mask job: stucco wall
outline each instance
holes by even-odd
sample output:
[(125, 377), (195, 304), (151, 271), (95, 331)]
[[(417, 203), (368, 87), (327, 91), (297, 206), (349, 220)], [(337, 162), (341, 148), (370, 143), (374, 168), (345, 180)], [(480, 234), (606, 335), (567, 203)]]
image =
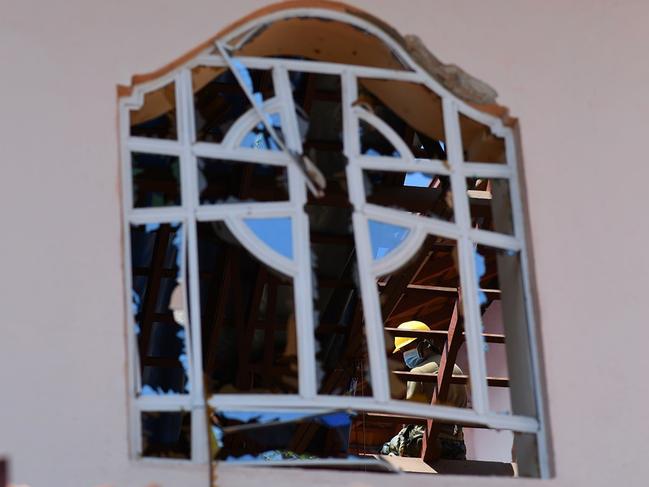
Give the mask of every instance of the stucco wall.
[[(149, 481), (184, 487), (205, 485), (206, 469), (191, 467), (133, 466), (127, 459), (124, 323), (115, 85), (128, 83), (131, 75), (159, 68), (228, 24), (267, 2), (247, 0), (132, 0), (0, 1), (0, 205), (2, 217), (0, 305), (0, 453), (10, 454), (14, 480), (36, 487), (143, 486)], [(649, 176), (647, 153), (649, 65), (647, 61), (649, 3), (642, 0), (517, 1), (349, 0), (407, 33), (417, 33), (442, 60), (456, 63), (497, 88), (501, 101), (520, 119), (540, 309), (557, 477), (543, 484), (554, 486), (644, 485), (649, 423), (645, 372), (649, 367), (646, 297), (649, 287), (649, 258), (645, 248), (649, 235), (644, 194)], [(325, 472), (241, 471), (235, 468), (220, 469), (220, 485), (290, 485), (293, 479), (315, 485), (388, 485), (395, 477)], [(503, 480), (439, 477), (434, 485), (464, 486), (503, 485)], [(419, 476), (408, 485), (432, 485), (431, 478)], [(518, 479), (510, 485), (532, 484)]]

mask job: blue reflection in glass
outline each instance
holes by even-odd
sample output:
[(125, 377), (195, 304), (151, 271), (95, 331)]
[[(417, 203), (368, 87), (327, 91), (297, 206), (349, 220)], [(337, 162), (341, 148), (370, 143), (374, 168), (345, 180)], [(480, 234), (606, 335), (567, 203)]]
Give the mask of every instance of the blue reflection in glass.
[[(240, 145), (241, 148), (247, 148), (265, 150), (279, 151), (280, 149), (276, 142), (266, 129), (263, 123), (260, 123), (244, 137)], [(279, 113), (268, 115), (268, 122), (279, 132), (281, 132), (281, 119)]]
[(244, 219), (245, 224), (254, 232), (257, 237), (278, 253), (290, 259), (293, 259), (292, 234), (291, 217), (281, 217), (279, 218), (252, 218)]
[[(298, 412), (282, 411), (220, 411), (215, 413), (211, 427), (212, 435), (211, 443), (218, 448), (218, 458), (230, 462), (259, 461), (310, 460), (320, 458), (359, 458), (348, 453), (350, 432), (353, 418), (357, 413), (350, 411), (334, 411), (319, 413), (302, 411)], [(301, 426), (308, 426), (320, 432), (299, 449), (295, 450), (295, 440), (301, 437)], [(322, 444), (322, 436), (329, 438), (328, 443)], [(244, 449), (235, 447), (245, 445)], [(229, 435), (230, 441), (224, 441)]]
[(372, 253), (374, 260), (379, 259), (389, 253), (401, 244), (406, 238), (410, 232), (408, 228), (376, 221), (369, 220), (369, 226), (370, 240), (372, 248)]
[(487, 303), (487, 298), (485, 293), (480, 287), (480, 282), (481, 278), (485, 275), (486, 271), (486, 262), (485, 257), (478, 252), (477, 249), (474, 249), (476, 280), (478, 291), (478, 299), (481, 306)]
[(420, 172), (411, 172), (406, 174), (404, 181), (404, 186), (417, 187), (429, 187), (434, 177)]

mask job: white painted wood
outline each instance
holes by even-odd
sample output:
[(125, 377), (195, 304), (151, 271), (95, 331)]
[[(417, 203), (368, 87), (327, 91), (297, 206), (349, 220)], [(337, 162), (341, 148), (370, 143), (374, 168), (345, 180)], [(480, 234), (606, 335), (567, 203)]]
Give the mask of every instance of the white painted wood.
[(353, 161), (354, 157), (359, 154), (359, 126), (358, 113), (351, 107), (358, 96), (357, 81), (355, 76), (348, 72), (343, 72), (341, 79), (343, 122), (343, 131), (344, 153), (348, 160), (346, 170), (349, 198), (354, 208), (352, 218), (360, 287), (364, 317), (364, 329), (368, 352), (371, 372), (370, 376), (374, 398), (381, 403), (390, 400), (390, 391), (388, 377), (389, 373), (385, 351), (383, 321), (375, 281), (370, 277), (373, 260), (368, 224), (362, 212), (365, 199), (362, 170)]
[(378, 401), (371, 397), (319, 395), (312, 399), (308, 399), (293, 395), (277, 394), (249, 394), (245, 395), (229, 394), (213, 395), (208, 401), (210, 406), (219, 410), (232, 411), (258, 411), (260, 403), (264, 405), (264, 410), (273, 411), (283, 411), (304, 410), (328, 408), (343, 411), (363, 411), (412, 416), (424, 418), (434, 418), (461, 423), (472, 423), (484, 425), (497, 429), (505, 429), (523, 432), (534, 433), (538, 431), (538, 421), (534, 418), (512, 415), (501, 415), (490, 412), (481, 414), (472, 409), (460, 408), (438, 405), (431, 405), (411, 401), (399, 400)]
[[(300, 396), (309, 400), (317, 395), (316, 353), (315, 340), (315, 326), (313, 308), (313, 279), (309, 233), (309, 219), (304, 209), (307, 199), (306, 186), (303, 173), (293, 165), (288, 165), (290, 199), (294, 209), (292, 232), (294, 251), (294, 258), (299, 270), (294, 280), (294, 295), (298, 358), (298, 380)], [(301, 154), (303, 150), (287, 68), (279, 66), (273, 69), (273, 78), (277, 94), (282, 101), (281, 107), (283, 119), (287, 122), (283, 128), (285, 133), (287, 148)]]
[[(392, 145), (399, 154), (399, 158), (404, 160), (406, 162), (412, 162), (414, 157), (409, 147), (404, 142), (400, 136), (385, 122), (377, 116), (358, 106), (353, 108), (354, 115), (359, 119), (367, 123), (384, 136)], [(357, 143), (356, 152), (352, 155), (355, 157), (361, 156), (360, 145)]]
[(355, 158), (355, 163), (364, 169), (405, 172), (422, 172), (428, 174), (447, 176), (450, 174), (450, 171), (444, 162), (440, 160), (418, 159), (407, 160), (400, 158), (395, 158), (384, 156), (372, 156), (362, 155)]
[(457, 107), (454, 100), (450, 98), (443, 98), (443, 114), (447, 145), (447, 157), (452, 170), (451, 177), (451, 183), (455, 221), (460, 230), (460, 236), (457, 242), (457, 246), (460, 280), (462, 291), (462, 305), (466, 335), (467, 352), (469, 361), (472, 406), (477, 413), (486, 414), (489, 410), (486, 377), (486, 368), (482, 338), (482, 327), (479, 306), (477, 300), (478, 287), (476, 281), (474, 250), (473, 245), (467, 236), (471, 225), (471, 221), (466, 190), (466, 180), (459, 170), (463, 162), (463, 158)]
[[(251, 108), (232, 125), (226, 134), (222, 142), (222, 147), (229, 149), (235, 149), (240, 148), (241, 143), (245, 136), (257, 126), (262, 121), (254, 108)], [(266, 113), (270, 115), (280, 112), (280, 100), (276, 97), (264, 101), (261, 108)]]
[(128, 137), (126, 144), (129, 149), (133, 152), (139, 152), (153, 154), (167, 155), (180, 156), (183, 150), (183, 146), (179, 142), (170, 140), (158, 139), (142, 137)]
[(411, 228), (407, 227), (410, 232), (404, 241), (386, 255), (378, 260), (373, 261), (372, 266), (372, 273), (376, 278), (394, 272), (410, 260), (420, 249), (428, 234), (419, 227)]
[(460, 227), (453, 223), (444, 221), (440, 219), (432, 218), (410, 213), (402, 210), (366, 203), (362, 208), (362, 213), (370, 219), (378, 220), (395, 225), (404, 226), (411, 228), (420, 228), (425, 231), (446, 238), (456, 239), (461, 235), (462, 231)]

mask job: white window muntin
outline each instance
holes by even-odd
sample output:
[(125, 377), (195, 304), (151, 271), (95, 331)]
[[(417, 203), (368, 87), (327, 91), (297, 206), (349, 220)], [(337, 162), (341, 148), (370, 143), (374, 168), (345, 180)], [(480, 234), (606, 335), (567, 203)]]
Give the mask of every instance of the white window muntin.
[[(198, 65), (225, 66), (221, 57), (204, 54), (165, 77), (136, 88), (132, 96), (121, 101), (120, 111), (125, 208), (124, 231), (127, 236), (130, 224), (180, 222), (184, 225), (189, 264), (189, 294), (191, 301), (191, 394), (175, 396), (141, 396), (133, 401), (133, 432), (135, 451), (139, 443), (139, 411), (192, 410), (192, 448), (194, 461), (206, 461), (205, 443), (206, 431), (200, 360), (201, 354), (196, 243), (196, 221), (224, 220), (246, 248), (294, 279), (296, 315), (298, 325), (299, 395), (287, 396), (257, 395), (216, 395), (209, 399), (210, 406), (245, 409), (258, 408), (354, 408), (477, 423), (496, 428), (532, 433), (540, 432), (539, 418), (500, 415), (489, 411), (479, 309), (474, 273), (473, 249), (477, 243), (508, 250), (520, 251), (526, 295), (530, 293), (527, 275), (527, 261), (513, 132), (498, 119), (478, 111), (453, 96), (414, 64), (412, 72), (307, 61), (267, 58), (238, 58), (248, 68), (272, 69), (276, 95), (267, 104), (280, 107), (287, 147), (301, 149), (287, 72), (291, 70), (341, 75), (344, 112), (344, 149), (349, 161), (347, 175), (350, 185), (350, 200), (354, 206), (354, 228), (361, 280), (361, 286), (374, 393), (372, 398), (316, 396), (315, 355), (311, 297), (308, 219), (300, 209), (306, 201), (306, 191), (302, 175), (282, 152), (235, 148), (229, 141), (245, 136), (245, 126), (240, 124), (241, 133), (231, 132), (221, 144), (195, 142), (191, 68)], [(374, 283), (376, 276), (403, 263), (411, 248), (429, 232), (458, 241), (461, 285), (465, 291), (465, 324), (471, 372), (473, 410), (410, 403), (390, 400), (381, 315)], [(420, 83), (442, 96), (449, 168), (440, 161), (415, 159), (407, 148), (399, 147), (400, 158), (362, 156), (358, 148), (358, 118), (380, 126), (372, 115), (352, 106), (359, 77), (404, 80)], [(285, 203), (241, 203), (222, 205), (198, 205), (196, 156), (219, 157), (243, 161), (287, 166), (289, 185), (289, 201)], [(450, 175), (454, 201), (455, 223), (443, 222), (432, 218), (408, 215), (392, 209), (366, 204), (361, 178), (363, 168), (406, 171), (421, 170)], [(180, 156), (182, 205), (178, 207), (132, 209), (130, 155), (132, 151)], [(509, 180), (515, 234), (511, 236), (471, 228), (466, 195), (466, 177), (505, 178)], [(129, 136), (128, 111), (142, 105), (144, 93), (165, 85), (175, 81), (178, 118), (178, 141), (171, 141)], [(493, 133), (506, 139), (506, 164), (468, 163), (463, 162), (458, 116), (460, 112), (490, 127)], [(257, 239), (241, 231), (243, 217), (288, 216), (292, 218), (294, 257), (290, 266)], [(412, 233), (405, 243), (386, 258), (372, 262), (367, 224), (368, 218), (409, 227)], [(532, 352), (537, 408), (542, 419), (537, 356)], [(536, 350), (531, 299), (526, 299), (532, 351)], [(138, 383), (138, 374), (132, 358), (129, 362), (131, 391)], [(129, 332), (129, 355), (135, 357), (134, 333)], [(330, 11), (316, 12), (309, 8), (308, 16), (333, 17)], [(404, 146), (390, 131), (381, 131), (396, 146)], [(367, 28), (374, 34), (390, 43), (379, 29)], [(130, 302), (130, 273), (126, 273), (128, 297)], [(544, 452), (543, 435), (539, 435), (540, 455)], [(128, 241), (125, 252), (126, 261), (131, 262)], [(254, 123), (259, 122), (250, 113), (243, 115)], [(129, 330), (133, 330), (133, 316), (129, 313)]]

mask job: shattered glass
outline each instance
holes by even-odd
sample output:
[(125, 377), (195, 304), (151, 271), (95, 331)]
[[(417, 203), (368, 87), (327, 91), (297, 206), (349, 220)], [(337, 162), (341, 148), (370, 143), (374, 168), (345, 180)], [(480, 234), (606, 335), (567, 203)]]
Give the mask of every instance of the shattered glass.
[[(260, 122), (256, 127), (245, 135), (240, 144), (240, 148), (247, 148), (263, 150), (279, 151), (280, 148), (275, 140), (268, 131), (263, 123)], [(268, 120), (278, 135), (282, 137), (280, 114), (274, 113), (269, 115)]]
[(152, 395), (185, 394), (190, 392), (187, 331), (188, 325), (184, 293), (184, 278), (180, 272), (184, 266), (182, 261), (184, 232), (183, 226), (179, 223), (163, 224), (131, 225), (132, 309), (135, 325), (140, 368), (141, 388), (140, 395)]
[(372, 220), (368, 220), (370, 240), (372, 251), (373, 260), (378, 260), (391, 252), (399, 246), (406, 239), (410, 232), (409, 228)]
[[(261, 262), (243, 247), (222, 222), (199, 222), (198, 227), (198, 239), (203, 347), (203, 368), (209, 394), (250, 393), (294, 394), (298, 392), (298, 377), (297, 341), (293, 292), (293, 280)], [(263, 236), (274, 228), (262, 224), (256, 228), (261, 234), (260, 239), (267, 241), (275, 237)]]
[(281, 255), (293, 260), (292, 224), (290, 217), (281, 217), (279, 218), (248, 218), (244, 219), (244, 223), (255, 233), (255, 235), (267, 245)]
[(229, 463), (254, 462), (308, 467), (310, 461), (327, 459), (339, 461), (338, 466), (356, 462), (356, 468), (377, 471), (392, 471), (389, 465), (368, 455), (379, 453), (383, 444), (401, 427), (394, 422), (378, 430), (366, 427), (366, 413), (354, 411), (288, 411), (284, 410), (268, 411), (237, 411), (226, 410), (211, 412), (211, 433), (210, 442), (213, 459)]

